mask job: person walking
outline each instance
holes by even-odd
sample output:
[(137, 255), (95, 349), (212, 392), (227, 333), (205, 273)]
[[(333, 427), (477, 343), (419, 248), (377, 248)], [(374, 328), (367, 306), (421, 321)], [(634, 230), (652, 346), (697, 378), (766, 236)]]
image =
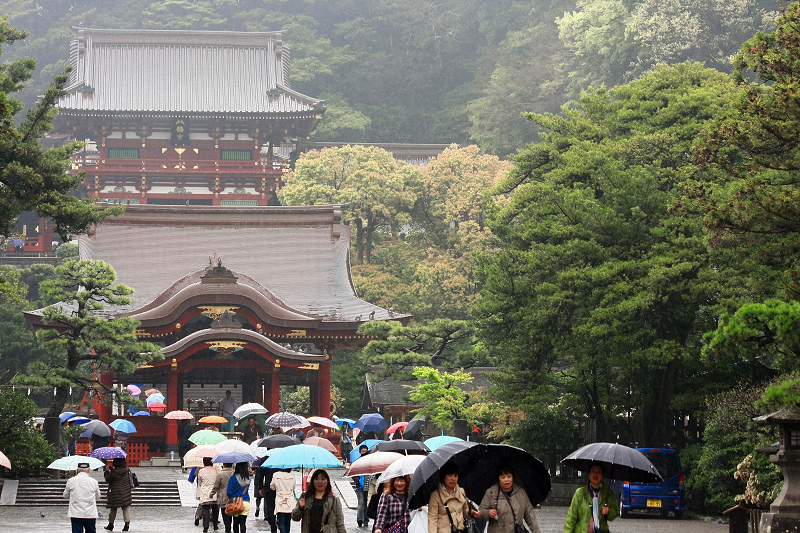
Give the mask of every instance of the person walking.
[(407, 533), (411, 519), (409, 510), (407, 504), (407, 493), (410, 482), (410, 475), (406, 475), (393, 478), (388, 481), (388, 486), (381, 496), (378, 506), (377, 517), (375, 520), (373, 533)]
[(88, 463), (78, 463), (76, 475), (67, 481), (63, 494), (63, 498), (68, 499), (69, 503), (68, 515), (71, 521), (72, 533), (96, 533), (96, 521), (98, 514), (96, 503), (101, 497), (98, 481), (88, 475), (90, 468)]
[(203, 461), (204, 466), (197, 473), (197, 485), (196, 498), (201, 509), (201, 516), (203, 524), (203, 532), (207, 533), (210, 523), (215, 522), (213, 526), (216, 531), (219, 525), (213, 519), (213, 512), (217, 505), (217, 501), (216, 497), (212, 495), (218, 473), (217, 469), (213, 466), (211, 458), (205, 457)]
[(221, 471), (217, 474), (211, 496), (216, 498), (217, 505), (213, 512), (213, 522), (215, 525), (215, 531), (218, 527), (221, 508), (223, 512), (221, 514), (225, 529), (225, 533), (232, 533), (232, 517), (223, 511), (228, 500), (227, 493), (227, 487), (230, 479), (233, 474), (233, 463), (224, 463)]
[(123, 509), (124, 526), (121, 531), (128, 531), (130, 526), (131, 516), (130, 509), (132, 502), (132, 489), (130, 481), (129, 472), (125, 458), (115, 458), (109, 468), (108, 465), (104, 471), (104, 477), (108, 485), (108, 493), (106, 507), (110, 509), (108, 514), (109, 524), (103, 528), (110, 531), (113, 529), (118, 507)]
[(233, 474), (229, 480), (226, 492), (229, 501), (242, 496), (244, 506), (242, 511), (233, 515), (233, 533), (246, 533), (246, 520), (250, 510), (250, 498), (248, 490), (250, 485), (249, 464), (245, 462), (236, 463)]
[[(368, 501), (369, 481), (369, 476), (362, 475), (356, 478), (355, 485), (355, 489), (357, 496), (358, 503), (357, 518), (357, 523), (359, 527), (363, 526), (368, 527), (367, 505)], [(359, 452), (362, 457), (368, 453), (368, 447), (364, 445), (359, 446)]]
[(264, 501), (264, 520), (268, 522), (270, 526), (271, 533), (277, 533), (277, 524), (275, 514), (275, 508), (276, 494), (275, 490), (271, 488), (272, 479), (274, 474), (280, 470), (277, 469), (261, 467), (257, 469), (255, 475), (254, 492), (257, 496), (257, 507), (255, 513), (256, 518), (259, 515), (258, 502), (262, 497)]
[(233, 398), (230, 390), (226, 390), (226, 396), (219, 404), (219, 408), (221, 412), (221, 416), (225, 417), (228, 421), (223, 428), (223, 431), (231, 432), (234, 431), (234, 419), (233, 414), (238, 407), (237, 401)]
[(573, 497), (568, 511), (563, 533), (591, 533), (610, 532), (608, 522), (612, 521), (618, 516), (619, 512), (615, 496), (612, 490), (602, 482), (603, 476), (603, 466), (595, 462), (590, 467), (588, 476), (589, 480), (588, 484), (577, 489)]
[(466, 495), (463, 489), (458, 485), (459, 473), (458, 467), (452, 463), (447, 463), (439, 470), (440, 484), (430, 497), (428, 505), (428, 533), (451, 533), (452, 529), (464, 530), (466, 526), (466, 519), (470, 516), (476, 519), (479, 515), (478, 511), (470, 511)]
[(531, 533), (542, 533), (533, 507), (525, 490), (515, 483), (513, 470), (508, 466), (501, 466), (498, 470), (498, 483), (486, 490), (479, 507), (480, 519), (488, 522), (487, 533), (515, 533), (515, 525), (521, 525), (524, 520)]
[(347, 533), (344, 524), (344, 517), (341, 502), (333, 495), (329, 474), (324, 469), (316, 469), (310, 477), (310, 482), (308, 488), (301, 496), (291, 514), (292, 520), (301, 522), (301, 533)]
[(281, 470), (273, 474), (270, 488), (276, 492), (274, 512), (275, 510), (276, 520), (277, 527), (280, 533), (290, 533), (291, 523), (291, 514), (296, 504), (296, 499), (294, 495), (295, 483), (295, 477), (290, 470)]

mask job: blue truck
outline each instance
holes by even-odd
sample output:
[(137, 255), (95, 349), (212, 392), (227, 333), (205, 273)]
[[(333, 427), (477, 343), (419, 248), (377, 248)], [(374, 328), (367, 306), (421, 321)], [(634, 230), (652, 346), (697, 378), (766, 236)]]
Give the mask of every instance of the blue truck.
[(684, 483), (684, 478), (677, 450), (662, 448), (636, 448), (641, 452), (654, 464), (663, 478), (663, 482), (651, 483), (633, 483), (625, 481), (617, 488), (620, 516), (624, 518), (631, 511), (645, 511), (658, 512), (665, 518), (671, 511), (676, 519), (681, 519), (683, 515), (685, 498)]

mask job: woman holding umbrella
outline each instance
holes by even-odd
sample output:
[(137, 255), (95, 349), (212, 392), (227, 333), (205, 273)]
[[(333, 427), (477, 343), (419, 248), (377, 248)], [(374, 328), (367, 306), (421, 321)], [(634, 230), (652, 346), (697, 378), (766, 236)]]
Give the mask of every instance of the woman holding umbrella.
[(388, 483), (388, 487), (380, 497), (375, 525), (374, 533), (406, 533), (411, 520), (410, 513), (407, 504), (407, 493), (410, 482), (410, 474), (393, 478)]
[(454, 463), (448, 462), (442, 466), (439, 472), (440, 482), (437, 490), (432, 493), (428, 505), (428, 533), (451, 533), (453, 529), (461, 532), (466, 529), (466, 519), (471, 515), (474, 519), (479, 516), (478, 511), (470, 511), (466, 495), (463, 489), (458, 485), (459, 469)]
[(318, 469), (313, 472), (308, 488), (301, 496), (291, 515), (292, 520), (301, 522), (301, 533), (346, 533), (343, 511), (340, 500), (333, 496), (329, 474), (324, 469)]
[(110, 510), (108, 515), (109, 519), (109, 524), (103, 528), (110, 531), (114, 528), (114, 521), (117, 513), (117, 509), (121, 507), (123, 512), (124, 524), (122, 531), (128, 531), (131, 519), (130, 512), (130, 508), (132, 501), (131, 487), (129, 477), (129, 470), (127, 466), (125, 458), (114, 458), (111, 468), (107, 466), (104, 472), (104, 477), (108, 485), (107, 506)]
[(498, 470), (498, 483), (487, 489), (480, 504), (480, 518), (488, 521), (487, 533), (514, 533), (518, 525), (522, 528), (522, 520), (526, 523), (532, 533), (540, 533), (541, 531), (532, 505), (525, 490), (518, 485), (514, 483), (514, 474), (510, 466), (502, 465)]
[(564, 529), (564, 533), (584, 533), (588, 531), (595, 533), (609, 532), (608, 522), (614, 520), (619, 514), (617, 503), (613, 491), (602, 482), (603, 476), (603, 465), (596, 463), (589, 468), (589, 481), (587, 485), (577, 489), (570, 504)]
[(243, 509), (239, 514), (233, 515), (233, 533), (246, 533), (246, 520), (250, 510), (250, 498), (248, 489), (250, 484), (249, 465), (246, 461), (235, 464), (234, 473), (230, 478), (227, 487), (226, 493), (229, 500), (240, 497), (242, 498), (244, 505)]

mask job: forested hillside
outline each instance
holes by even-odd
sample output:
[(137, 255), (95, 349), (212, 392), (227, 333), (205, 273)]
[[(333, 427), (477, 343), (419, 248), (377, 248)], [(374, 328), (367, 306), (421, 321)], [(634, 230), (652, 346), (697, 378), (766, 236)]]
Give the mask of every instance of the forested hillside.
[(1, 0), (0, 14), (8, 14), (11, 25), (30, 31), (30, 37), (3, 52), (6, 60), (32, 56), (39, 64), (35, 79), (23, 95), (30, 106), (66, 64), (73, 27), (269, 31), (284, 30), (291, 49), (293, 89), (328, 101), (328, 111), (313, 140), (356, 142), (477, 143), (484, 152), (505, 156), (538, 139), (538, 127), (521, 114), (527, 112), (557, 112), (564, 103), (575, 101), (586, 86), (614, 86), (633, 80), (659, 62), (674, 63), (692, 59), (726, 72), (730, 70), (730, 57), (759, 29), (771, 31), (779, 4), (773, 0), (716, 0), (701, 2), (686, 0), (528, 0), (411, 0), (215, 0)]

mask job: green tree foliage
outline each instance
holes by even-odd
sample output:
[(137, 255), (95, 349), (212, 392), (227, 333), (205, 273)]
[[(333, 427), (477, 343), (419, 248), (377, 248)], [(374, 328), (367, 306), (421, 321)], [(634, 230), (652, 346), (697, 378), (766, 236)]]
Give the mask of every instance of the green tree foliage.
[(42, 471), (55, 457), (55, 451), (38, 430), (31, 419), (39, 415), (38, 410), (34, 402), (21, 393), (6, 389), (0, 389), (0, 449), (9, 459), (12, 465), (11, 474), (15, 476), (35, 475)]
[[(776, 429), (757, 425), (752, 419), (762, 413), (755, 407), (756, 401), (763, 391), (763, 387), (754, 387), (741, 382), (730, 390), (711, 397), (706, 403), (704, 442), (696, 445), (682, 454), (686, 483), (686, 493), (689, 500), (688, 506), (701, 512), (720, 513), (736, 504), (736, 496), (745, 493), (746, 480), (736, 478), (737, 466), (755, 449), (772, 444), (777, 439)], [(763, 463), (758, 469), (766, 473), (770, 468)]]
[[(291, 391), (287, 391), (281, 398), (281, 410), (307, 417), (317, 415), (316, 411), (316, 406), (311, 406), (310, 399), (310, 388), (307, 386), (300, 386)], [(338, 405), (342, 402), (342, 398), (337, 386), (332, 384), (331, 389), (331, 400)]]
[(413, 372), (414, 377), (425, 381), (420, 384), (410, 388), (409, 396), (412, 402), (426, 404), (416, 412), (443, 429), (451, 429), (453, 419), (467, 419), (470, 424), (475, 424), (479, 422), (468, 407), (469, 395), (462, 389), (472, 381), (472, 376), (462, 370), (458, 370), (452, 373), (448, 372), (441, 372), (435, 368), (425, 367), (416, 367)]
[(541, 401), (536, 385), (547, 398), (551, 385), (585, 416), (597, 421), (599, 439), (616, 436), (612, 425), (620, 411), (634, 414), (633, 434), (637, 441), (667, 441), (676, 381), (686, 360), (699, 357), (694, 343), (710, 322), (704, 311), (714, 304), (713, 294), (726, 292), (724, 285), (713, 277), (699, 222), (673, 215), (670, 206), (681, 193), (680, 182), (693, 172), (692, 162), (686, 155), (699, 128), (722, 107), (732, 87), (723, 74), (686, 62), (675, 66), (659, 66), (653, 73), (611, 91), (597, 90), (585, 93), (576, 109), (564, 109), (564, 117), (532, 115), (531, 119), (552, 132), (515, 158), (516, 168), (498, 190), (513, 194), (507, 206), (494, 207), (489, 225), (499, 241), (500, 253), (485, 256), (482, 271), (486, 288), (475, 310), (482, 339), (495, 349), (504, 373), (497, 379), (510, 405), (530, 407)]
[[(68, 79), (68, 73), (59, 74), (55, 79), (34, 108), (30, 109), (18, 127), (14, 123), (15, 116), (22, 108), (22, 102), (9, 98), (9, 94), (19, 91), (25, 82), (30, 79), (35, 68), (35, 62), (31, 59), (23, 59), (0, 65), (0, 185), (0, 235), (8, 236), (16, 218), (22, 211), (36, 211), (39, 215), (49, 217), (54, 221), (57, 232), (66, 240), (71, 234), (83, 232), (92, 224), (97, 223), (112, 212), (98, 208), (89, 200), (81, 200), (69, 194), (83, 181), (83, 176), (73, 176), (66, 173), (70, 163), (70, 156), (82, 145), (74, 143), (62, 148), (44, 151), (39, 142), (40, 137), (50, 130), (55, 113), (54, 105), (64, 93), (63, 89)], [(26, 34), (9, 25), (7, 15), (0, 18), (0, 46), (7, 46), (25, 38)]]
[(542, 459), (558, 450), (566, 450), (577, 443), (581, 442), (582, 432), (576, 421), (576, 416), (563, 405), (554, 405), (552, 406), (540, 406), (531, 411), (527, 411), (522, 419), (517, 423), (511, 426), (508, 436), (509, 443), (522, 448)]
[(365, 377), (370, 369), (357, 350), (334, 350), (331, 368), (331, 384), (339, 391), (336, 416), (356, 419), (362, 413), (361, 406), (365, 385)]
[(109, 319), (101, 314), (106, 305), (128, 305), (133, 290), (122, 284), (114, 285), (116, 274), (110, 266), (100, 261), (67, 261), (56, 269), (56, 278), (41, 283), (40, 290), (47, 300), (60, 302), (43, 310), (43, 320), (49, 326), (38, 331), (37, 336), (42, 347), (47, 353), (47, 357), (30, 364), (27, 375), (19, 375), (13, 381), (17, 384), (56, 390), (47, 417), (57, 417), (63, 409), (72, 387), (104, 395), (107, 401), (120, 391), (100, 384), (98, 377), (103, 373), (115, 371), (132, 372), (141, 364), (161, 358), (159, 348), (151, 343), (139, 342), (134, 334), (139, 322), (125, 317)]
[(397, 163), (390, 153), (377, 147), (346, 146), (308, 152), (297, 161), (296, 168), (284, 176), (285, 186), (278, 192), (281, 202), (288, 205), (350, 204), (343, 211), (343, 219), (356, 227), (356, 249), (357, 263), (371, 262), (373, 240), (380, 229), (391, 235), (397, 235), (401, 226), (409, 220), (408, 214), (415, 201), (419, 172), (414, 166)]
[(431, 366), (442, 367), (448, 370), (478, 366), (486, 363), (488, 359), (476, 343), (472, 322), (443, 319), (435, 319), (420, 325), (405, 326), (393, 321), (372, 321), (362, 324), (359, 329), (360, 333), (379, 338), (369, 342), (361, 352), (362, 356), (370, 364), (385, 367), (378, 374), (377, 379), (384, 379), (390, 377), (401, 380), (413, 379), (415, 368), (419, 366)]

